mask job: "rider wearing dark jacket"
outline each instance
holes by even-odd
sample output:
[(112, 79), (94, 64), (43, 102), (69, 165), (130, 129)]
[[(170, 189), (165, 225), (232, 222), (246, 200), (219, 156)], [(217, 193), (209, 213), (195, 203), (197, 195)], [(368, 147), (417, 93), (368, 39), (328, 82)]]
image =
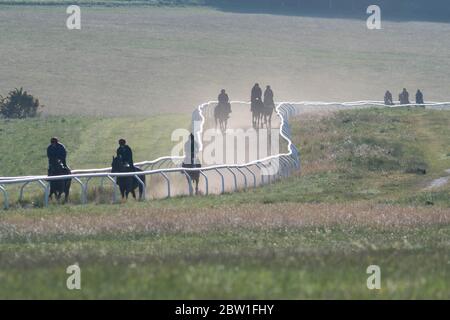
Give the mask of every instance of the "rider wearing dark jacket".
[(219, 93), (218, 99), (219, 105), (221, 105), (224, 109), (226, 114), (232, 113), (231, 112), (231, 104), (229, 103), (229, 99), (228, 95), (225, 90), (226, 89), (222, 89), (220, 95)]
[(229, 103), (229, 98), (227, 94), (223, 88), (221, 91), (221, 92), (218, 97), (218, 102), (222, 104), (226, 104)]
[(274, 106), (274, 95), (272, 90), (270, 86), (268, 84), (264, 93), (264, 102), (265, 106)]
[(66, 161), (67, 151), (64, 145), (60, 143), (56, 137), (52, 137), (54, 138), (51, 138), (50, 144), (47, 149), (47, 155), (49, 163), (49, 168), (54, 164), (55, 164), (60, 160), (64, 166), (67, 166)]
[(251, 94), (251, 102), (254, 103), (258, 101), (261, 101), (262, 93), (262, 92), (261, 88), (260, 88), (258, 83), (256, 83), (252, 89)]
[(117, 150), (117, 157), (118, 157), (123, 161), (121, 162), (126, 163), (128, 164), (132, 167), (134, 167), (133, 156), (132, 150), (131, 149), (126, 143), (125, 139), (120, 139), (119, 142), (119, 147)]
[(424, 100), (423, 95), (420, 89), (418, 89), (416, 93), (416, 103), (419, 104), (424, 104)]

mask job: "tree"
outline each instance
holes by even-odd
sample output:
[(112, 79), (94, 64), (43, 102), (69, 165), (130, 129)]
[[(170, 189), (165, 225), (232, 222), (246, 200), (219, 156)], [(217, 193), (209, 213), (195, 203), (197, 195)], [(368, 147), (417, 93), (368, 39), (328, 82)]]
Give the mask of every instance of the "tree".
[(21, 88), (19, 89), (15, 88), (15, 89), (9, 92), (8, 96), (4, 98), (0, 96), (0, 115), (6, 118), (14, 118), (21, 119), (29, 117), (36, 117), (38, 114), (38, 110), (41, 106), (38, 99), (29, 94)]

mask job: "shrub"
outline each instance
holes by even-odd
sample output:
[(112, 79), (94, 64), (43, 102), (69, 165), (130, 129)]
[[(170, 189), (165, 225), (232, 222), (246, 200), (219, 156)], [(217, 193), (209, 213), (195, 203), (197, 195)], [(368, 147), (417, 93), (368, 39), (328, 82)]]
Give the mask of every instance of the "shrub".
[(38, 99), (29, 94), (21, 88), (19, 89), (15, 88), (13, 91), (9, 92), (8, 96), (4, 98), (0, 96), (0, 115), (6, 118), (10, 118), (21, 119), (29, 117), (36, 117), (38, 114), (38, 110), (41, 106)]

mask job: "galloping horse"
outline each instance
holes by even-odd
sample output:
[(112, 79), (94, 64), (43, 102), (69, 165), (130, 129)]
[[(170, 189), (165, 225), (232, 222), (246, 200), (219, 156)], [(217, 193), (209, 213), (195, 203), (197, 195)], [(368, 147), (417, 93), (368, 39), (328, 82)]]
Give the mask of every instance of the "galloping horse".
[(220, 103), (215, 107), (214, 111), (215, 125), (217, 130), (218, 121), (220, 126), (220, 130), (224, 132), (227, 128), (227, 123), (229, 116), (231, 112), (231, 107), (230, 103)]
[(259, 99), (257, 99), (257, 100), (251, 103), (252, 120), (252, 124), (254, 129), (258, 129), (260, 126), (260, 124), (262, 128), (262, 119), (263, 115), (264, 103)]
[[(143, 187), (136, 177), (132, 176), (127, 176), (123, 177), (117, 177), (116, 182), (119, 187), (122, 198), (122, 200), (127, 199), (130, 192), (135, 200), (136, 196), (135, 190), (139, 187), (139, 199), (143, 199)], [(113, 157), (111, 173), (139, 172), (143, 171), (141, 169), (133, 167), (128, 164), (123, 163), (123, 161), (118, 157)], [(139, 179), (145, 184), (145, 175), (138, 175)]]
[[(54, 193), (56, 200), (60, 200), (62, 194), (64, 193), (65, 197), (65, 202), (67, 202), (69, 196), (71, 184), (71, 179), (66, 179), (62, 180), (54, 180), (50, 181), (50, 189), (49, 198), (51, 199)], [(70, 168), (64, 165), (61, 160), (57, 160), (56, 162), (51, 164), (49, 170), (48, 176), (53, 176), (70, 175), (71, 173)]]

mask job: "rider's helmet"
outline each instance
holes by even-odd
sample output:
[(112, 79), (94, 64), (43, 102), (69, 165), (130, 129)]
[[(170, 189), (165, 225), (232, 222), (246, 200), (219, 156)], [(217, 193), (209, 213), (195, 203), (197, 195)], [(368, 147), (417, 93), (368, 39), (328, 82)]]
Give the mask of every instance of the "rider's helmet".
[(221, 89), (221, 93), (224, 94), (226, 92), (225, 89)]
[(126, 144), (126, 140), (122, 138), (120, 139), (119, 139), (118, 143), (119, 141), (119, 145), (125, 145)]
[(50, 141), (51, 144), (55, 144), (58, 143), (58, 138), (56, 137), (52, 137)]

